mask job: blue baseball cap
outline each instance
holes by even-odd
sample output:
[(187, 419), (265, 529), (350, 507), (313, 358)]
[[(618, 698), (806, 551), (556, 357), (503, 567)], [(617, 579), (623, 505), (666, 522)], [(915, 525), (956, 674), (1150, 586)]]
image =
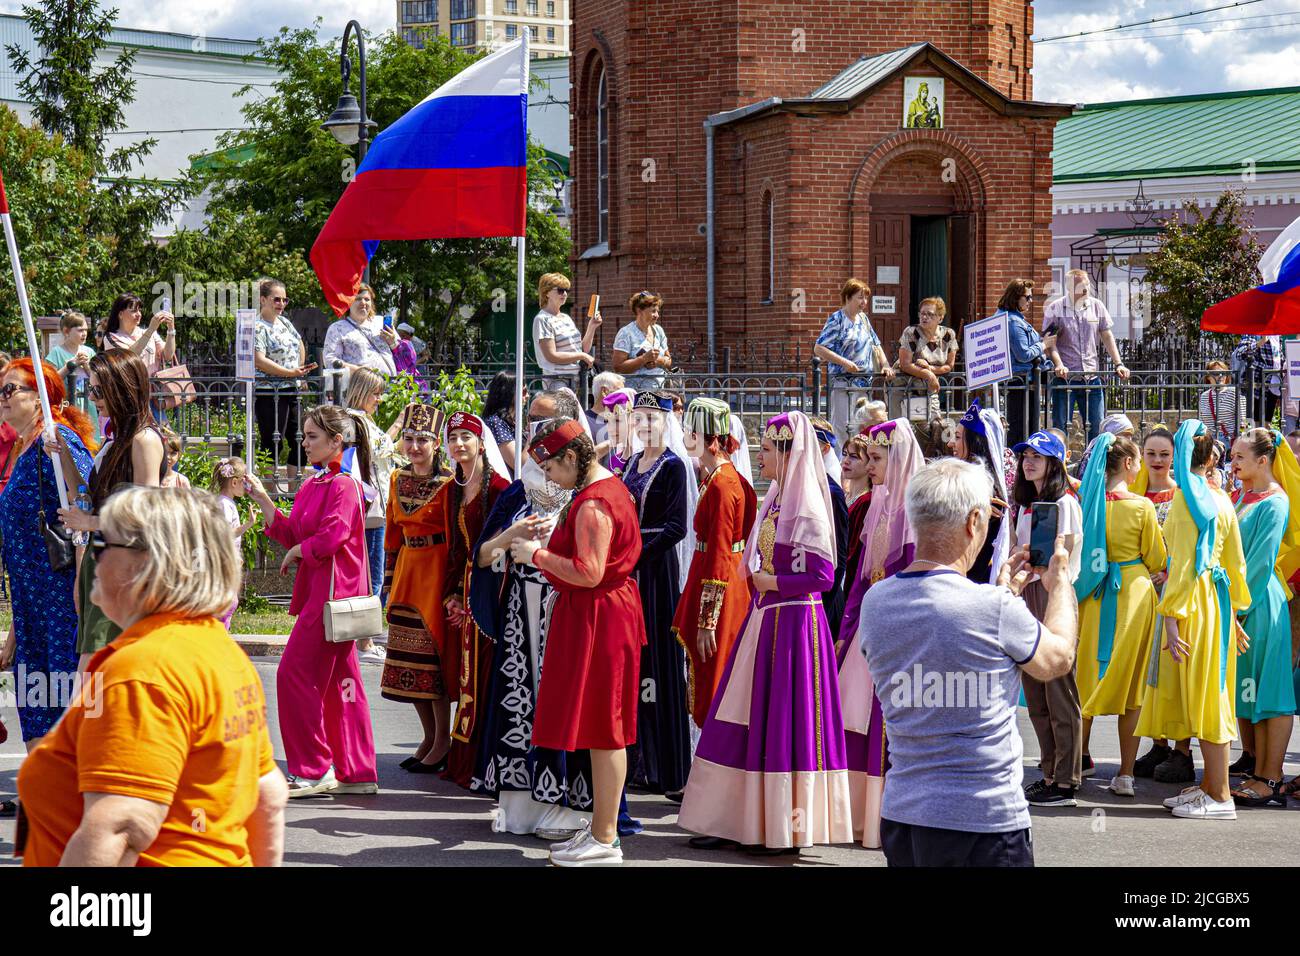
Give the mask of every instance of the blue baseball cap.
[(1064, 462), (1066, 455), (1066, 450), (1064, 445), (1058, 437), (1048, 432), (1039, 431), (1029, 436), (1027, 440), (1013, 446), (1013, 452), (1019, 454), (1031, 448), (1037, 453), (1045, 457), (1052, 457)]

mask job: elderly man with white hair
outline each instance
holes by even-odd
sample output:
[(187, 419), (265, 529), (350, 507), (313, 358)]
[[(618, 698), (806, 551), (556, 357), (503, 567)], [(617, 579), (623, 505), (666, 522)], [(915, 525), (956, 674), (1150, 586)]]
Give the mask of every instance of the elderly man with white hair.
[(874, 585), (863, 600), (858, 634), (884, 715), (890, 764), (885, 777), (881, 837), (890, 866), (1033, 866), (1029, 808), (1021, 788), (1023, 748), (1016, 722), (1021, 670), (1043, 681), (1069, 673), (1077, 649), (1077, 609), (1063, 540), (1058, 537), (1054, 554), (1041, 578), (1049, 597), (1041, 625), (1018, 595), (1032, 574), (1026, 548), (1013, 554), (994, 585), (973, 583), (965, 575), (983, 544), (990, 516), (991, 482), (983, 467), (945, 457), (920, 470), (909, 483), (904, 503), (918, 542), (911, 566)]
[[(626, 387), (624, 376), (614, 372), (606, 371), (593, 377), (591, 384), (591, 400), (590, 407), (584, 410), (593, 439), (598, 446), (607, 441), (607, 427), (601, 413), (607, 411), (603, 401), (605, 397)], [(603, 449), (597, 448), (603, 461), (607, 458), (608, 446)]]

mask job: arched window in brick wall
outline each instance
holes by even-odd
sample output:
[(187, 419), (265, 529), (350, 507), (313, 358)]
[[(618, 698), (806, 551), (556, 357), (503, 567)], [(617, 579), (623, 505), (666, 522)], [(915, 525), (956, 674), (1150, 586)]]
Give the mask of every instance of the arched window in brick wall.
[(762, 197), (762, 287), (762, 300), (767, 303), (775, 302), (775, 246), (774, 223), (774, 196), (772, 190), (765, 190)]
[(597, 83), (596, 116), (597, 214), (597, 244), (607, 243), (609, 239), (610, 181), (609, 146), (609, 128), (610, 124), (608, 94), (604, 65), (600, 64)]

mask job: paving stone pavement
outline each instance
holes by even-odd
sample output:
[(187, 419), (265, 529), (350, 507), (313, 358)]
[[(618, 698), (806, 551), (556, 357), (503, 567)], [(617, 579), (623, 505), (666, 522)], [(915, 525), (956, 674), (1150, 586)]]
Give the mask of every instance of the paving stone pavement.
[[(420, 739), (419, 722), (412, 707), (380, 698), (378, 665), (362, 665), (375, 728), (381, 793), (374, 796), (317, 797), (291, 801), (287, 814), (286, 864), (294, 866), (546, 866), (547, 844), (537, 838), (491, 832), (493, 803), (434, 777), (407, 774), (396, 765), (412, 751)], [(1139, 779), (1136, 798), (1119, 798), (1103, 788), (1117, 767), (1118, 750), (1114, 718), (1101, 718), (1094, 727), (1092, 754), (1098, 765), (1096, 776), (1084, 784), (1077, 807), (1033, 811), (1035, 858), (1039, 866), (1200, 866), (1294, 865), (1300, 863), (1300, 802), (1292, 801), (1287, 809), (1242, 810), (1236, 822), (1196, 822), (1173, 819), (1160, 803), (1181, 788)], [(854, 846), (816, 847), (794, 857), (755, 859), (736, 852), (704, 853), (687, 847), (688, 834), (676, 826), (677, 806), (660, 797), (629, 792), (631, 813), (645, 824), (645, 833), (624, 840), (625, 866), (884, 866), (883, 853)], [(23, 751), (14, 710), (0, 705), (0, 716), (11, 729), (10, 741), (0, 746), (0, 796), (13, 794), (15, 774)], [(273, 740), (279, 756), (283, 756), (275, 714), (275, 659), (259, 658), (254, 662), (266, 688)], [(1020, 709), (1020, 731), (1024, 742), (1027, 779), (1034, 779), (1037, 748), (1025, 711)], [(13, 821), (0, 820), (0, 865), (11, 865)], [(1292, 735), (1286, 775), (1300, 773), (1300, 735)]]

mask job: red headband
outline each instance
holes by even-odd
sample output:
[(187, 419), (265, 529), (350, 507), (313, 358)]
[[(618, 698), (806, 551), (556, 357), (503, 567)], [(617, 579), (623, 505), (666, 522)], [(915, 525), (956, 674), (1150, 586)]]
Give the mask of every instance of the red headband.
[(530, 445), (529, 452), (535, 462), (540, 464), (553, 457), (571, 441), (586, 432), (577, 421), (567, 420), (553, 431), (537, 439)]
[(456, 412), (450, 418), (447, 425), (447, 434), (459, 430), (468, 430), (481, 439), (483, 435), (483, 423), (479, 417), (469, 413), (461, 412)]

